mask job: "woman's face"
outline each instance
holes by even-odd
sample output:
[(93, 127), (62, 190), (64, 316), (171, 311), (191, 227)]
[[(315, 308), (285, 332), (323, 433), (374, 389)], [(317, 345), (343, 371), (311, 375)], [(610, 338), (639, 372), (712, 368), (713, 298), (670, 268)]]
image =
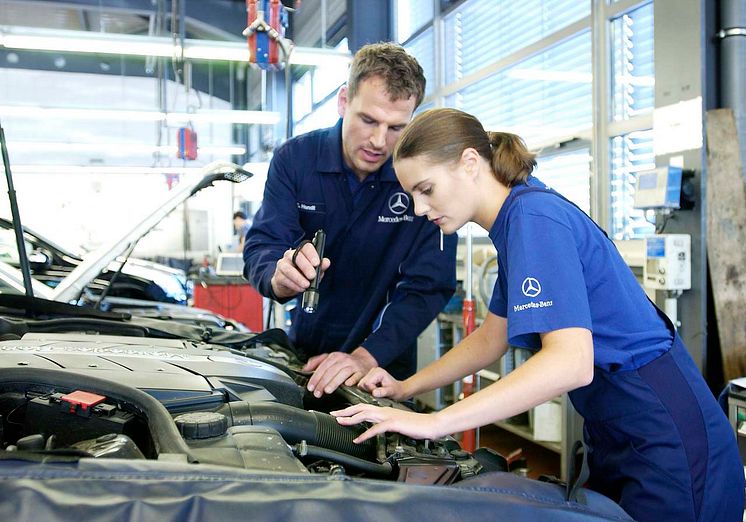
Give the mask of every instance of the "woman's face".
[(473, 194), (470, 188), (472, 184), (470, 178), (465, 172), (463, 162), (458, 162), (454, 164), (440, 164), (432, 163), (422, 156), (397, 160), (394, 165), (396, 174), (403, 188), (412, 195), (415, 207), (415, 213), (419, 216), (425, 216), (439, 227), (446, 234), (454, 233), (461, 227), (472, 219), (474, 204)]

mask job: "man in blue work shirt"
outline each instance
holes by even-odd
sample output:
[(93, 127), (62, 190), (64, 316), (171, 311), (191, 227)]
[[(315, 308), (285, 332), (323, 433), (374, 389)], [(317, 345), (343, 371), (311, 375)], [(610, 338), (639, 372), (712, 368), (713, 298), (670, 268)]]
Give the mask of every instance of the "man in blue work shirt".
[[(421, 66), (402, 47), (388, 42), (361, 47), (354, 57), (347, 84), (338, 93), (338, 110), (342, 119), (333, 127), (295, 137), (277, 149), (271, 162), (262, 205), (247, 236), (244, 250), (245, 276), (260, 293), (284, 303), (307, 289), (320, 262), (324, 275), (319, 287), (320, 298), (316, 313), (308, 314), (295, 308), (289, 334), (296, 346), (311, 356), (303, 370), (314, 372), (307, 387), (318, 398), (343, 384), (354, 385), (373, 367), (382, 366), (401, 379), (416, 372), (416, 338), (443, 308), (455, 289), (455, 269), (456, 235), (442, 237), (438, 228), (423, 217), (415, 217), (411, 199), (396, 179), (390, 157), (397, 139), (424, 96), (425, 80)], [(302, 241), (311, 239), (319, 228), (326, 232), (325, 259), (321, 260), (310, 243), (295, 251)]]

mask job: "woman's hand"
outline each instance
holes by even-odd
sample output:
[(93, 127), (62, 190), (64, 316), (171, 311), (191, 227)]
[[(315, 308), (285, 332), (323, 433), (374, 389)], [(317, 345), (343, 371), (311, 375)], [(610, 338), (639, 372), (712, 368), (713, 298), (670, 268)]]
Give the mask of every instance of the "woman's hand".
[(375, 424), (352, 441), (359, 444), (383, 432), (396, 432), (415, 439), (434, 439), (443, 435), (439, 417), (435, 414), (422, 414), (385, 407), (361, 404), (357, 404), (341, 410), (329, 412), (337, 418), (339, 425), (349, 426), (364, 422), (371, 422)]
[(386, 397), (399, 402), (407, 398), (402, 382), (392, 377), (387, 371), (379, 367), (377, 367), (370, 370), (358, 383), (358, 387), (367, 391), (377, 398), (381, 398)]

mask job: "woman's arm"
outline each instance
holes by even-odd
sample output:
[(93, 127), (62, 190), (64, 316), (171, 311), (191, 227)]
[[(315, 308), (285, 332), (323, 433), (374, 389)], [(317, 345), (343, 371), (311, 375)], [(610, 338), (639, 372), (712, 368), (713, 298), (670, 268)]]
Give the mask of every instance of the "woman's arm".
[[(581, 328), (566, 328), (542, 334), (542, 347), (540, 351), (508, 375), (483, 390), (436, 413), (424, 415), (367, 405), (356, 405), (334, 413), (341, 424), (350, 425), (365, 421), (378, 423), (355, 440), (361, 442), (380, 433), (391, 431), (418, 438), (436, 438), (491, 423), (520, 413), (566, 392), (589, 384), (593, 377), (593, 348), (591, 331)], [(430, 375), (430, 382), (435, 382), (437, 377)], [(420, 373), (435, 366), (435, 362)], [(465, 362), (459, 368), (470, 367)], [(472, 355), (471, 362), (478, 358)]]
[(474, 332), (448, 351), (440, 358), (424, 368), (411, 377), (389, 388), (393, 380), (384, 370), (374, 369), (360, 382), (359, 386), (370, 391), (377, 397), (387, 396), (399, 400), (444, 386), (484, 368), (500, 358), (507, 349), (507, 325), (506, 320), (489, 312), (484, 322)]

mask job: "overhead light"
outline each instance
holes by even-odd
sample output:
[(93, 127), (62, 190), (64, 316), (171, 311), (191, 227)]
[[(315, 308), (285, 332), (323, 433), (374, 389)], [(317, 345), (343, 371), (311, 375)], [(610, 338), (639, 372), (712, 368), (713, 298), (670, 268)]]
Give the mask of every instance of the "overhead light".
[(210, 111), (199, 111), (191, 113), (166, 113), (166, 119), (167, 123), (203, 122), (218, 123), (229, 123), (260, 124), (273, 125), (279, 123), (280, 119), (280, 114), (276, 112), (262, 111), (219, 110), (212, 110)]
[[(0, 47), (14, 49), (140, 56), (179, 57), (204, 60), (249, 62), (250, 54), (246, 41), (221, 41), (185, 39), (183, 48), (178, 41), (168, 37), (140, 36), (122, 34), (49, 29), (14, 26), (2, 26), (0, 30)], [(305, 47), (294, 47), (290, 54), (290, 64), (313, 66), (332, 65), (347, 66), (352, 58), (349, 52), (336, 50)]]
[[(7, 144), (9, 151), (16, 152), (90, 152), (125, 155), (162, 153), (175, 156), (177, 152), (177, 145), (158, 146), (135, 143), (78, 143), (56, 142), (20, 141), (12, 141)], [(198, 146), (199, 153), (217, 155), (242, 155), (246, 153), (246, 147), (237, 144), (224, 146), (216, 145), (202, 145)]]
[(193, 122), (273, 125), (279, 123), (281, 115), (277, 112), (263, 111), (219, 110), (200, 110), (191, 113), (177, 112), (165, 112), (141, 110), (129, 110), (86, 108), (56, 107), (22, 106), (0, 106), (0, 116), (12, 117), (75, 120), (105, 120), (128, 121), (165, 121), (169, 124)]
[(64, 174), (68, 175), (75, 174), (178, 174), (188, 174), (202, 171), (204, 166), (184, 167), (157, 167), (135, 166), (85, 166), (63, 165), (19, 165), (12, 167), (13, 174)]

